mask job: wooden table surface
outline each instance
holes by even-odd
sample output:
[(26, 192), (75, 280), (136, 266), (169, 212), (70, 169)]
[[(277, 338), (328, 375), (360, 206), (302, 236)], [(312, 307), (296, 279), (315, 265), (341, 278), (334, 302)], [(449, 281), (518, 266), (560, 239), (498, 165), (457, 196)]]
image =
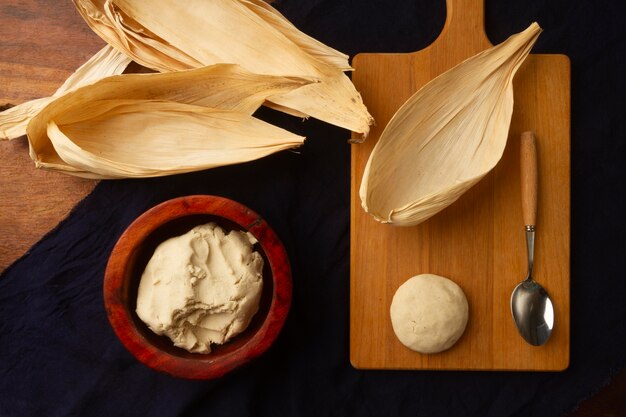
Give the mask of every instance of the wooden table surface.
[[(90, 30), (69, 1), (51, 2), (49, 8), (42, 7), (42, 3), (32, 0), (4, 0), (0, 6), (0, 106), (19, 103), (52, 94), (70, 74), (103, 46), (104, 42)], [(36, 169), (28, 154), (28, 141), (24, 137), (9, 141), (0, 141), (0, 159), (2, 163), (0, 182), (0, 272), (21, 256), (44, 235), (53, 228), (71, 211), (72, 207), (92, 190), (97, 181), (81, 179), (58, 173)]]
[[(43, 7), (43, 2), (34, 0), (3, 0), (0, 6), (0, 106), (9, 103), (15, 104), (52, 94), (70, 74), (103, 46), (104, 42), (92, 33), (69, 1), (58, 2), (50, 0), (48, 7)], [(67, 216), (76, 203), (86, 196), (96, 186), (96, 181), (76, 178), (62, 174), (36, 169), (28, 155), (28, 143), (24, 137), (10, 141), (0, 141), (1, 176), (0, 181), (0, 272), (25, 253), (29, 248)], [(626, 371), (622, 370), (613, 380), (610, 385), (600, 390), (598, 394), (582, 403), (580, 407), (571, 417), (596, 416), (618, 416), (626, 410)]]

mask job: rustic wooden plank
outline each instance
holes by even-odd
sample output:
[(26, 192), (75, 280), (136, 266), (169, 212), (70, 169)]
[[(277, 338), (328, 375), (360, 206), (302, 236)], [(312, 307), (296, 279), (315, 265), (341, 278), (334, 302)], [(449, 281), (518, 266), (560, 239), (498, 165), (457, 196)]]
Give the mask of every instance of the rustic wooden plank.
[[(366, 142), (352, 146), (351, 278), (350, 357), (354, 367), (369, 369), (470, 369), (493, 370), (563, 370), (569, 365), (569, 325), (570, 107), (570, 68), (568, 58), (560, 55), (531, 55), (519, 71), (515, 81), (515, 105), (508, 143), (503, 158), (494, 170), (453, 205), (416, 227), (405, 228), (379, 224), (361, 209), (358, 192), (364, 167), (371, 151), (390, 118), (411, 94), (431, 79), (465, 59), (490, 46), (483, 29), (483, 1), (449, 0), (446, 25), (437, 41), (424, 50), (409, 54), (358, 54), (353, 63), (356, 69), (352, 79), (377, 122)], [(433, 355), (424, 355), (408, 350), (396, 338), (389, 319), (389, 305), (398, 286), (410, 277), (421, 273), (435, 273), (452, 279), (464, 289), (470, 304), (470, 319), (464, 336), (448, 351)], [(511, 291), (526, 275), (526, 254), (520, 196), (519, 153), (520, 133), (532, 129), (537, 136), (539, 167), (539, 198), (535, 273), (537, 279), (547, 288), (555, 304), (555, 330), (549, 342), (540, 348), (527, 345), (517, 333), (510, 314), (509, 302)]]
[[(31, 0), (4, 0), (0, 6), (0, 105), (8, 103), (16, 104), (52, 94), (70, 74), (103, 46), (104, 42), (89, 29), (70, 2), (46, 2)], [(36, 169), (28, 155), (28, 145), (25, 137), (10, 141), (0, 141), (0, 159), (1, 163), (0, 192), (0, 272), (4, 269), (35, 243), (69, 213), (72, 207), (94, 188), (96, 181), (76, 178), (54, 172), (48, 172)]]

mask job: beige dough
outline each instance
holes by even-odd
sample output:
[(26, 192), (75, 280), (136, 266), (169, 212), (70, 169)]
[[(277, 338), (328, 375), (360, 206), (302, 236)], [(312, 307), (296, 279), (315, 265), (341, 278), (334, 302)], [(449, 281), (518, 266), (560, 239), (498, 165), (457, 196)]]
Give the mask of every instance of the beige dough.
[(252, 249), (257, 240), (250, 234), (235, 230), (227, 232), (213, 222), (193, 228), (188, 233), (167, 240), (158, 246), (146, 267), (139, 284), (136, 313), (154, 333), (169, 337), (175, 345), (191, 352), (206, 353), (211, 352), (211, 344), (223, 344), (246, 328), (259, 308), (263, 282), (262, 278), (263, 260), (260, 254)]
[(415, 351), (422, 353), (435, 353), (443, 351), (452, 347), (464, 332), (468, 318), (468, 302), (461, 288), (454, 282), (446, 278), (431, 274), (422, 274), (410, 278), (398, 288), (393, 298), (390, 309), (391, 320), (394, 332), (402, 344)]

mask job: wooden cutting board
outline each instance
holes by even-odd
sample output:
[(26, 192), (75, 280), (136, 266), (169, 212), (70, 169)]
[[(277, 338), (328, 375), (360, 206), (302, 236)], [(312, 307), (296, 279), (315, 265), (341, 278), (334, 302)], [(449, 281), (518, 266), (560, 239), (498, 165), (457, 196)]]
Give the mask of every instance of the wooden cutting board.
[[(530, 55), (514, 79), (515, 104), (508, 142), (504, 155), (495, 169), (454, 204), (422, 224), (408, 228), (379, 224), (361, 209), (358, 193), (365, 164), (382, 131), (394, 113), (414, 92), (433, 78), (469, 57), (491, 46), (484, 32), (483, 0), (447, 0), (447, 22), (438, 39), (426, 49), (411, 54), (360, 54), (355, 57), (353, 81), (377, 123), (366, 142), (352, 145), (350, 323), (350, 358), (354, 367), (363, 369), (562, 370), (568, 367), (570, 336), (570, 68), (568, 57), (561, 55)], [(470, 317), (465, 333), (455, 346), (439, 354), (425, 355), (410, 351), (396, 339), (389, 317), (389, 307), (396, 289), (407, 279), (420, 273), (433, 273), (447, 277), (459, 284), (467, 295), (470, 307)], [(511, 317), (509, 302), (512, 290), (526, 275), (526, 252), (520, 201), (519, 160), (520, 132), (533, 129), (537, 138), (539, 173), (539, 195), (535, 263), (535, 276), (551, 295), (555, 306), (555, 327), (551, 339), (542, 347), (530, 346), (519, 336)]]

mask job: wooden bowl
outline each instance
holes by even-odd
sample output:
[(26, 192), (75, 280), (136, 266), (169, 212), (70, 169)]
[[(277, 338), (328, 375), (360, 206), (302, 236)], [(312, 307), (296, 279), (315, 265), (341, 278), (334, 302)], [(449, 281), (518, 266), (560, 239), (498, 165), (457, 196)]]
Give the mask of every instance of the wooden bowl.
[[(138, 217), (126, 230), (115, 245), (108, 262), (104, 279), (104, 302), (109, 320), (117, 336), (126, 348), (140, 361), (152, 369), (178, 377), (190, 379), (212, 379), (220, 377), (264, 353), (276, 339), (286, 319), (291, 302), (292, 288), (290, 267), (285, 249), (274, 232), (260, 216), (245, 206), (225, 198), (206, 195), (196, 195), (173, 199), (158, 205)], [(241, 230), (249, 232), (259, 241), (254, 247), (264, 259), (263, 286), (259, 309), (246, 329), (223, 345), (214, 345), (210, 354), (191, 353), (175, 346), (169, 338), (154, 334), (135, 313), (138, 288), (142, 272), (157, 246), (166, 239), (184, 234), (194, 226), (214, 222), (225, 230)]]

